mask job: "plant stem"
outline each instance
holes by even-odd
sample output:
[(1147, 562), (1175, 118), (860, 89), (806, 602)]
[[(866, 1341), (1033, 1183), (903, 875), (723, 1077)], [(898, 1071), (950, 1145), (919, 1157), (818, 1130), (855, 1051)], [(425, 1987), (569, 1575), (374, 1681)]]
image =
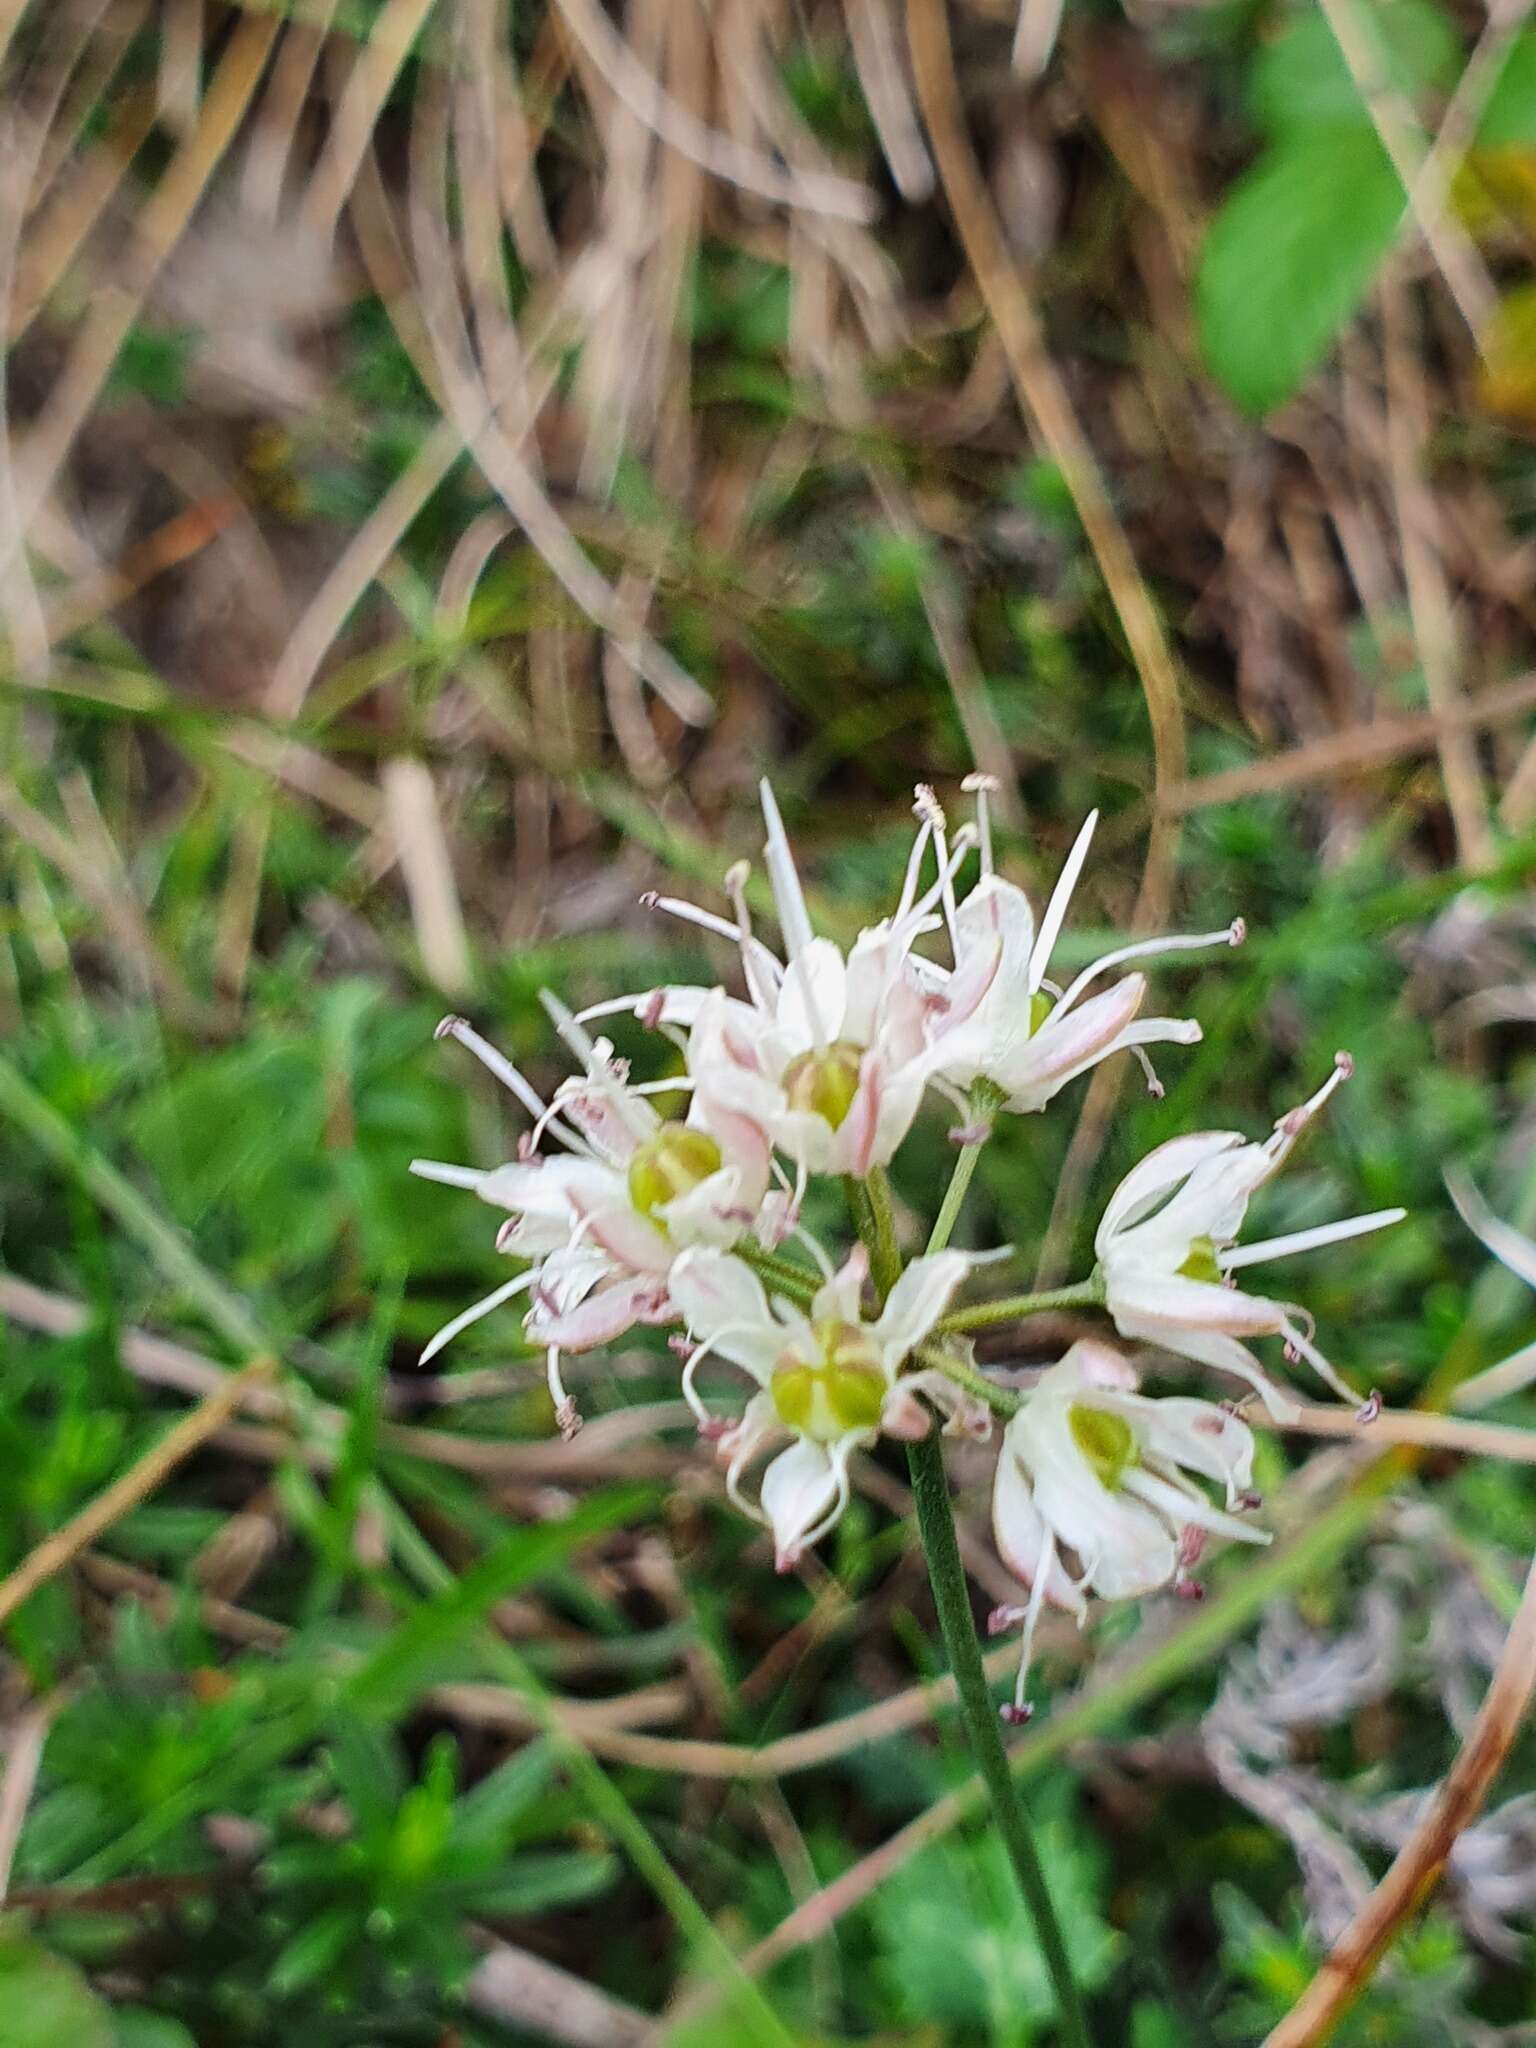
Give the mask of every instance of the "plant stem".
[(982, 1150), (990, 1134), (989, 1130), (986, 1135), (961, 1147), (926, 1249), (930, 1255), (945, 1249), (948, 1245)]
[(972, 1751), (987, 1787), (995, 1820), (1034, 1924), (1058, 2006), (1063, 2048), (1092, 2048), (1085, 2015), (1022, 1795), (1012, 1778), (973, 1623), (964, 1569), (959, 1551), (941, 1446), (936, 1428), (907, 1448), (914, 1500), (941, 1629), (957, 1687)]
[(807, 1303), (821, 1284), (821, 1275), (764, 1250), (756, 1245), (743, 1240), (735, 1248), (736, 1255), (755, 1270), (764, 1281)]
[(872, 1232), (869, 1245), (873, 1278), (882, 1300), (888, 1295), (901, 1271), (901, 1259), (896, 1240), (894, 1216), (889, 1180), (883, 1168), (873, 1167), (863, 1182), (863, 1190), (868, 1203)]
[(1027, 1316), (1060, 1310), (1101, 1305), (1104, 1297), (1102, 1283), (1096, 1276), (1088, 1280), (1045, 1292), (1005, 1297), (959, 1309), (944, 1317), (936, 1328), (939, 1335), (999, 1326)]

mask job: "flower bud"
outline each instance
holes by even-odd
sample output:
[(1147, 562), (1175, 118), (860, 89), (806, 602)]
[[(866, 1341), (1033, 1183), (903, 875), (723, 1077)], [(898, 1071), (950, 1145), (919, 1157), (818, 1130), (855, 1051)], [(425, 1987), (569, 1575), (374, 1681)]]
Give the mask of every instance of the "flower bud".
[(722, 1168), (721, 1146), (706, 1132), (679, 1122), (666, 1122), (631, 1156), (627, 1178), (630, 1199), (638, 1212), (648, 1216), (688, 1192)]
[(857, 1095), (863, 1049), (849, 1040), (837, 1040), (823, 1050), (806, 1051), (787, 1064), (781, 1081), (790, 1107), (797, 1111), (817, 1114), (835, 1131), (843, 1124)]

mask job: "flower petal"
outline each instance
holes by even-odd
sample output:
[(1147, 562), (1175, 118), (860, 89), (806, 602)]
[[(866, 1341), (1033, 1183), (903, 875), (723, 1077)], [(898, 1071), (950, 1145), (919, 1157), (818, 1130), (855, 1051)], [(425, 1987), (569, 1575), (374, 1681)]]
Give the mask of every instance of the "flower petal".
[(842, 955), (829, 939), (815, 938), (790, 955), (778, 1000), (776, 1027), (788, 1045), (798, 1050), (824, 1046), (841, 1036), (846, 1006), (847, 975)]
[[(994, 1540), (1003, 1563), (1027, 1586), (1031, 1586), (1044, 1548), (1046, 1525), (1034, 1501), (1028, 1475), (1013, 1452), (1006, 1432), (995, 1474), (992, 1502)], [(1086, 1600), (1053, 1553), (1044, 1593), (1052, 1604), (1080, 1617), (1086, 1612)]]
[(546, 1314), (537, 1298), (524, 1327), (530, 1343), (574, 1351), (597, 1348), (612, 1342), (638, 1323), (652, 1324), (672, 1319), (666, 1289), (649, 1275), (635, 1274), (598, 1289), (578, 1305), (563, 1313)]
[(1123, 1178), (1106, 1207), (1094, 1242), (1101, 1257), (1110, 1238), (1140, 1222), (1154, 1206), (1180, 1186), (1201, 1163), (1246, 1143), (1241, 1133), (1215, 1131), (1190, 1134), (1167, 1141), (1148, 1154)]
[(764, 1473), (761, 1489), (761, 1507), (773, 1532), (778, 1569), (786, 1569), (797, 1560), (809, 1535), (837, 1504), (839, 1495), (838, 1471), (827, 1448), (802, 1437), (775, 1458)]
[(674, 1305), (695, 1338), (765, 1383), (786, 1347), (786, 1328), (773, 1316), (759, 1279), (743, 1261), (713, 1248), (694, 1247), (682, 1252), (671, 1268), (667, 1286)]
[(913, 1259), (898, 1278), (874, 1327), (888, 1370), (892, 1370), (930, 1334), (973, 1262), (966, 1254), (953, 1250)]

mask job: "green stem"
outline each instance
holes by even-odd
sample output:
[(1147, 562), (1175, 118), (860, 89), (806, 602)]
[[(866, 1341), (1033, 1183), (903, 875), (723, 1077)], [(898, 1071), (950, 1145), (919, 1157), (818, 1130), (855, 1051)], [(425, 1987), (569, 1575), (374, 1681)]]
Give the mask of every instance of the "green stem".
[(1104, 1297), (1103, 1282), (1096, 1275), (1088, 1280), (1046, 1292), (1005, 1297), (959, 1309), (944, 1317), (936, 1328), (939, 1335), (996, 1327), (1028, 1316), (1054, 1311), (1102, 1305)]
[(872, 1274), (882, 1300), (888, 1295), (901, 1271), (901, 1259), (896, 1240), (894, 1215), (889, 1180), (883, 1168), (873, 1167), (863, 1183), (873, 1232), (869, 1242)]
[(790, 1261), (780, 1258), (756, 1245), (743, 1241), (735, 1247), (736, 1254), (772, 1286), (807, 1303), (821, 1285), (821, 1276)]
[(1012, 1778), (975, 1631), (963, 1564), (960, 1557), (941, 1446), (936, 1428), (907, 1448), (914, 1498), (941, 1630), (957, 1687), (972, 1751), (987, 1787), (995, 1820), (1034, 1924), (1058, 2006), (1064, 2048), (1092, 2048), (1085, 2015), (1022, 1795)]
[(972, 1143), (967, 1143), (961, 1148), (926, 1248), (929, 1255), (947, 1248), (982, 1150), (987, 1140), (985, 1136)]

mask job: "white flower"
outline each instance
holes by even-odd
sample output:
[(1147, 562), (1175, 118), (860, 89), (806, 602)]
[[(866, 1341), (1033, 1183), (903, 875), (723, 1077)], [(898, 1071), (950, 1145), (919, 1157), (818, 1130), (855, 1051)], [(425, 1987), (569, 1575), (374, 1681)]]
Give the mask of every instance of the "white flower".
[[(1141, 1396), (1129, 1362), (1107, 1345), (1083, 1340), (1044, 1374), (1004, 1433), (994, 1484), (992, 1525), (1003, 1562), (1031, 1589), (1025, 1606), (998, 1608), (991, 1617), (993, 1631), (1024, 1622), (1021, 1661), (1011, 1719), (1026, 1719), (1025, 1688), (1036, 1623), (1046, 1600), (1084, 1620), (1088, 1593), (1106, 1599), (1138, 1598), (1170, 1584), (1182, 1588), (1208, 1533), (1254, 1544), (1271, 1540), (1228, 1510), (1258, 1505), (1251, 1493), (1253, 1440), (1248, 1426), (1220, 1405), (1191, 1398)], [(1227, 1508), (1216, 1508), (1190, 1474), (1223, 1487)], [(1063, 1554), (1075, 1559), (1075, 1578)]]
[[(1446, 1186), (1461, 1217), (1473, 1234), (1510, 1270), (1532, 1287), (1536, 1287), (1536, 1243), (1493, 1214), (1474, 1185), (1461, 1174), (1446, 1174)], [(1454, 1394), (1454, 1406), (1463, 1409), (1481, 1409), (1496, 1400), (1525, 1389), (1536, 1376), (1536, 1344), (1529, 1344), (1461, 1384)]]
[[(1006, 1108), (1020, 1113), (1042, 1109), (1063, 1085), (1117, 1051), (1139, 1049), (1158, 1042), (1197, 1043), (1202, 1033), (1193, 1020), (1138, 1017), (1147, 987), (1144, 975), (1135, 972), (1093, 996), (1086, 993), (1106, 971), (1133, 959), (1221, 944), (1238, 945), (1245, 934), (1241, 919), (1219, 932), (1145, 940), (1114, 949), (1084, 969), (1064, 990), (1047, 979), (1051, 958), (1092, 839), (1099, 813), (1089, 814), (1069, 854), (1037, 930), (1024, 890), (994, 873), (987, 811), (988, 777), (970, 777), (965, 785), (977, 792), (982, 875), (958, 907), (946, 903), (956, 964), (952, 976), (941, 976), (931, 1032), (934, 1070), (963, 1089), (983, 1077), (1003, 1092)], [(1161, 1093), (1148, 1066), (1149, 1082)], [(939, 856), (946, 859), (940, 832)]]
[(650, 903), (734, 942), (740, 948), (747, 1000), (696, 987), (673, 986), (595, 1006), (582, 1020), (627, 1009), (652, 1026), (686, 1028), (689, 1075), (713, 1100), (760, 1125), (802, 1172), (862, 1176), (891, 1158), (913, 1123), (934, 1066), (927, 1035), (936, 970), (911, 955), (913, 940), (940, 925), (933, 907), (952, 892), (953, 876), (970, 848), (969, 830), (945, 851), (938, 880), (920, 898), (917, 881), (934, 832), (931, 798), (919, 802), (920, 823), (895, 914), (860, 934), (848, 954), (813, 931), (797, 871), (772, 790), (764, 780), (760, 793), (767, 826), (765, 860), (786, 951), (782, 963), (754, 934), (745, 897), (745, 869), (734, 867), (725, 879), (737, 917), (733, 923), (673, 898), (651, 897)]
[(1257, 1390), (1277, 1420), (1295, 1419), (1298, 1406), (1268, 1379), (1242, 1339), (1277, 1334), (1345, 1401), (1360, 1400), (1314, 1345), (1301, 1310), (1239, 1290), (1229, 1276), (1246, 1265), (1348, 1239), (1402, 1220), (1401, 1207), (1350, 1218), (1238, 1248), (1235, 1243), (1253, 1192), (1279, 1168), (1306, 1124), (1353, 1068), (1342, 1053), (1329, 1080), (1312, 1098), (1280, 1119), (1268, 1141), (1248, 1143), (1236, 1132), (1205, 1132), (1173, 1139), (1153, 1151), (1126, 1176), (1108, 1204), (1095, 1239), (1107, 1309), (1119, 1332), (1241, 1377)]
[[(607, 1344), (633, 1326), (674, 1320), (666, 1279), (681, 1249), (691, 1244), (732, 1245), (754, 1226), (767, 1201), (771, 1153), (764, 1133), (741, 1116), (695, 1092), (686, 1121), (664, 1120), (647, 1099), (650, 1093), (676, 1090), (676, 1080), (633, 1087), (607, 1041), (591, 1039), (552, 999), (546, 999), (563, 1038), (583, 1062), (583, 1072), (564, 1081), (546, 1106), (519, 1073), (460, 1018), (446, 1019), (438, 1034), (456, 1037), (503, 1081), (535, 1119), (515, 1161), (486, 1171), (418, 1159), (410, 1170), (423, 1177), (468, 1189), (510, 1214), (497, 1236), (498, 1250), (530, 1260), (529, 1268), (444, 1325), (421, 1354), (425, 1363), (459, 1332), (526, 1288), (531, 1293), (525, 1335), (547, 1351), (550, 1382), (563, 1428), (572, 1427), (575, 1414), (559, 1378), (559, 1354)], [(546, 1133), (567, 1148), (548, 1156), (535, 1148)]]
[[(671, 1298), (697, 1343), (684, 1372), (684, 1391), (706, 1434), (718, 1437), (733, 1501), (773, 1531), (778, 1569), (787, 1569), (838, 1520), (849, 1496), (848, 1465), (854, 1449), (870, 1444), (889, 1421), (900, 1435), (913, 1433), (912, 1400), (919, 1387), (969, 1428), (974, 1410), (940, 1374), (899, 1375), (903, 1362), (933, 1329), (973, 1260), (963, 1253), (947, 1252), (915, 1260), (902, 1272), (879, 1316), (866, 1320), (862, 1298), (868, 1263), (861, 1248), (819, 1288), (807, 1312), (778, 1297), (771, 1304), (757, 1276), (743, 1260), (715, 1250), (695, 1247), (679, 1257), (670, 1277)], [(714, 1354), (740, 1366), (758, 1386), (739, 1422), (723, 1433), (695, 1389), (697, 1367)], [(767, 1465), (755, 1507), (741, 1492), (742, 1475), (762, 1446), (787, 1434), (793, 1441)]]

